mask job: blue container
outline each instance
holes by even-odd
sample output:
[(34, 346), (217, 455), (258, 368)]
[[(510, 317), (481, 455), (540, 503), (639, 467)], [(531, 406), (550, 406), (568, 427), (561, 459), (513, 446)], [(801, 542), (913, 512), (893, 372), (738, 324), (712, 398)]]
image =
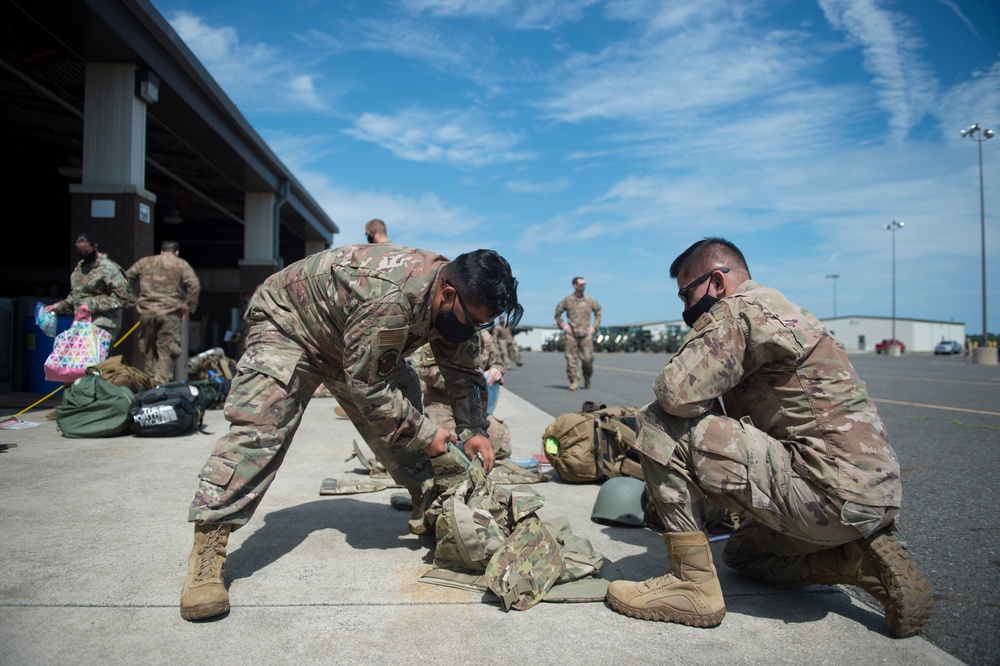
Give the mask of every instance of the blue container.
[[(27, 388), (28, 392), (46, 395), (60, 387), (62, 383), (45, 380), (44, 363), (53, 350), (54, 339), (47, 336), (36, 324), (33, 316), (24, 320), (24, 335)], [(57, 334), (70, 328), (73, 322), (73, 316), (58, 316), (57, 321)]]
[(500, 391), (500, 386), (497, 382), (488, 386), (488, 395), (487, 414), (492, 415), (498, 402)]

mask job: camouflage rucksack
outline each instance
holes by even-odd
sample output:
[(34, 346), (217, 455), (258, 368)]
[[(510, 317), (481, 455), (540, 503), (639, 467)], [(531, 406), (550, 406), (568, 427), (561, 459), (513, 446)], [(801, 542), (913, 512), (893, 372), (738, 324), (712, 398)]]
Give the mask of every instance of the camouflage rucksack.
[(545, 500), (528, 486), (516, 486), (509, 489), (495, 484), (484, 472), (481, 457), (477, 456), (467, 469), (451, 476), (451, 485), (435, 498), (425, 516), (425, 520), (433, 520), (436, 542), (434, 567), (486, 573), (488, 587), (499, 597), (505, 609), (524, 610), (538, 603), (564, 573), (565, 567), (559, 545), (535, 514)]
[(638, 454), (634, 449), (636, 435), (638, 407), (608, 407), (599, 403), (586, 402), (581, 411), (563, 414), (555, 419), (543, 432), (543, 452), (552, 466), (562, 480), (569, 483), (587, 483), (620, 476), (628, 476), (642, 480), (643, 476)]

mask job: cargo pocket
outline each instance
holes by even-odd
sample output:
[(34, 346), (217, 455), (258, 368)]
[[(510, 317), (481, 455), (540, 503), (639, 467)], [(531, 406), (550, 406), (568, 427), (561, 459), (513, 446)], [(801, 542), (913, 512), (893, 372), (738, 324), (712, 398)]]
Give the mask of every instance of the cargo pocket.
[(227, 486), (235, 473), (236, 468), (236, 464), (230, 461), (215, 456), (211, 456), (206, 463), (200, 474), (200, 479), (214, 485), (224, 488)]
[(770, 500), (754, 485), (752, 470), (757, 462), (752, 441), (756, 432), (748, 418), (737, 421), (723, 418), (712, 419), (701, 432), (693, 435), (692, 456), (694, 471), (699, 484), (706, 492), (722, 495), (739, 496), (745, 506), (764, 507), (770, 505)]
[(634, 446), (636, 450), (662, 465), (668, 466), (677, 444), (675, 440), (668, 436), (664, 428), (654, 421), (644, 420), (641, 424)]

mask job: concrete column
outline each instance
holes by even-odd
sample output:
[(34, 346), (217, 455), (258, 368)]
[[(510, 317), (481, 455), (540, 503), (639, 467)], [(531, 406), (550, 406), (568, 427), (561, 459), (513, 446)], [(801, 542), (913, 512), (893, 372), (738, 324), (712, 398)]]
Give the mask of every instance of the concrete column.
[[(93, 63), (87, 63), (84, 106), (83, 170), (82, 183), (71, 185), (71, 231), (73, 237), (82, 232), (91, 232), (98, 238), (99, 250), (126, 269), (139, 258), (153, 253), (153, 212), (156, 196), (145, 189), (146, 103), (135, 95), (136, 67), (131, 63)], [(137, 365), (137, 337), (134, 333), (128, 341), (116, 348), (115, 353), (123, 354), (128, 364)], [(124, 313), (122, 334), (129, 330), (138, 318), (135, 312), (127, 309)], [(72, 253), (71, 239), (65, 239), (71, 265), (76, 260)]]
[(278, 249), (274, 247), (273, 216), (273, 206), (277, 196), (274, 192), (246, 192), (245, 199), (244, 257), (240, 262), (240, 292), (252, 293), (261, 282), (276, 271), (277, 265), (275, 258)]
[(998, 365), (998, 351), (996, 347), (988, 347), (977, 347), (973, 349), (973, 354), (972, 359), (974, 364), (991, 365)]

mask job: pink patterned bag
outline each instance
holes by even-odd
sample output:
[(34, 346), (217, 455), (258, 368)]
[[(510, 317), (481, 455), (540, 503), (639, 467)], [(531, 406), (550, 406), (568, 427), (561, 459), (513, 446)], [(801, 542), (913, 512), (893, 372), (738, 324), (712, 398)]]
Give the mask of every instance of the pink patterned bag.
[(111, 334), (92, 323), (89, 308), (85, 305), (81, 305), (70, 328), (58, 334), (55, 338), (52, 352), (44, 363), (45, 377), (47, 381), (70, 383), (84, 375), (87, 367), (98, 364), (107, 358), (111, 342)]

